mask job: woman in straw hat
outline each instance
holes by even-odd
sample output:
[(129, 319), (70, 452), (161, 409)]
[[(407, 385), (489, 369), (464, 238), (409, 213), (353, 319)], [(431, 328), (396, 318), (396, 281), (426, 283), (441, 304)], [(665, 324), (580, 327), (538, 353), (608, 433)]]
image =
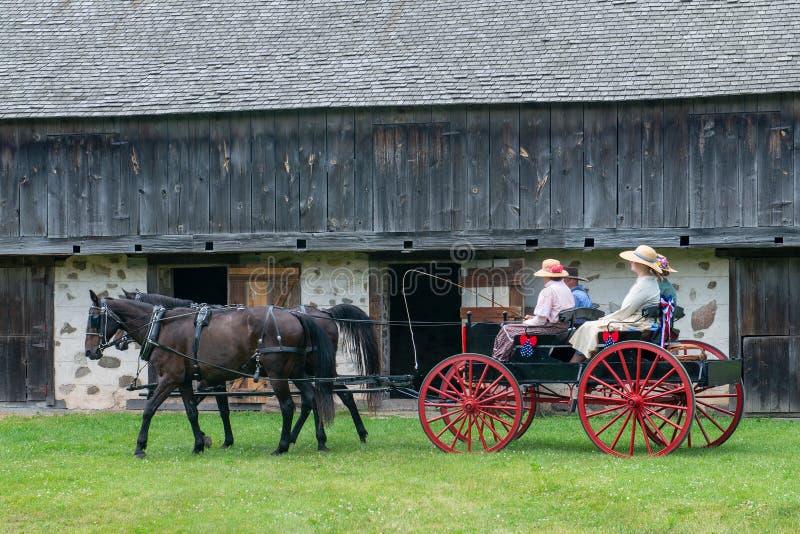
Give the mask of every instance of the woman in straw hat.
[(571, 361), (576, 362), (584, 361), (586, 355), (590, 357), (597, 351), (599, 333), (605, 331), (637, 329), (644, 329), (651, 324), (652, 320), (642, 317), (641, 312), (644, 307), (659, 303), (660, 297), (658, 282), (662, 272), (655, 250), (645, 245), (640, 245), (635, 250), (623, 251), (619, 256), (629, 261), (631, 270), (637, 274), (637, 279), (624, 298), (620, 309), (597, 320), (587, 322), (580, 326), (571, 337), (569, 342), (577, 351)]
[(505, 324), (495, 339), (493, 351), (493, 357), (504, 361), (509, 358), (513, 349), (514, 337), (521, 334), (549, 334), (561, 332), (568, 330), (568, 325), (559, 321), (558, 317), (560, 312), (574, 307), (574, 300), (571, 290), (563, 281), (569, 274), (557, 259), (545, 259), (542, 263), (542, 268), (533, 274), (545, 280), (545, 286), (539, 293), (533, 315), (526, 316), (522, 324)]

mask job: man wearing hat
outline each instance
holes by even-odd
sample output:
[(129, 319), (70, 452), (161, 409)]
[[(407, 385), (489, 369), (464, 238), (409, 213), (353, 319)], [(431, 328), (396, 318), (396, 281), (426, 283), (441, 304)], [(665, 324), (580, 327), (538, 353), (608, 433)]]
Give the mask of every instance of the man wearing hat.
[(578, 269), (574, 267), (566, 267), (566, 271), (568, 276), (564, 278), (564, 282), (571, 290), (575, 303), (575, 308), (593, 308), (593, 303), (586, 289), (579, 283), (588, 279), (578, 276)]

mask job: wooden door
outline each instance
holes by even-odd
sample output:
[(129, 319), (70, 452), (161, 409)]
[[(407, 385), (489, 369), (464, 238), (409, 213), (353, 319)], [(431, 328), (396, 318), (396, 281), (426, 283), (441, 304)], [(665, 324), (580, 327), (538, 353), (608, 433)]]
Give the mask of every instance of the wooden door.
[(54, 403), (52, 337), (53, 309), (53, 265), (32, 265), (4, 266), (0, 264), (0, 320), (0, 401), (11, 402), (42, 402)]
[(745, 410), (749, 413), (762, 413), (779, 414), (800, 413), (800, 277), (800, 258), (786, 257), (770, 257), (766, 258), (736, 258), (735, 263), (735, 310), (738, 333), (736, 337), (737, 347), (743, 359), (745, 395)]
[[(255, 265), (230, 267), (228, 271), (228, 285), (229, 291), (228, 302), (234, 304), (242, 304), (249, 307), (274, 305), (280, 307), (292, 307), (300, 305), (299, 267), (267, 267)], [(248, 377), (229, 382), (228, 390), (233, 392), (250, 391), (266, 391), (268, 387), (268, 381), (262, 379), (258, 384)], [(265, 402), (266, 397), (250, 396), (251, 397), (232, 397), (232, 402), (251, 404), (260, 404)]]

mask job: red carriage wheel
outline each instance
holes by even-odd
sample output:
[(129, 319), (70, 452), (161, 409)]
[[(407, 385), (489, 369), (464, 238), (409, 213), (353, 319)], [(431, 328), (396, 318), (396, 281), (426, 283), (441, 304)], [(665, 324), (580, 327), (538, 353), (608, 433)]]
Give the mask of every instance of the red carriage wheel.
[(580, 380), (578, 394), (578, 407), (582, 425), (588, 436), (598, 448), (609, 454), (628, 457), (638, 454), (657, 456), (668, 454), (680, 446), (690, 431), (694, 408), (693, 385), (683, 366), (672, 354), (658, 346), (640, 341), (628, 341), (615, 344), (596, 355), (588, 364)]
[[(689, 447), (713, 447), (721, 445), (734, 433), (742, 417), (744, 406), (744, 390), (741, 379), (729, 385), (713, 387), (694, 385), (695, 408), (693, 425), (686, 442)], [(680, 340), (675, 342), (676, 346), (693, 347), (704, 351), (707, 359), (728, 360), (727, 356), (718, 349), (710, 344), (694, 340)], [(677, 348), (676, 352), (687, 351), (683, 348)]]
[(515, 378), (503, 364), (486, 356), (475, 354), (460, 354), (446, 359), (434, 367), (425, 378), (421, 386), (418, 406), (420, 421), (427, 436), (439, 448), (448, 452), (493, 452), (501, 449), (517, 436), (523, 411), (522, 394)]

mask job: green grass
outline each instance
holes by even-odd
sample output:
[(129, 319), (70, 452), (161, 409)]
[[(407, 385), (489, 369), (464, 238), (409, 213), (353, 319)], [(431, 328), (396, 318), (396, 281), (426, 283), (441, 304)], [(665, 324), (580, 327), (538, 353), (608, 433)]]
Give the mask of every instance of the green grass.
[(368, 444), (360, 444), (346, 412), (337, 414), (337, 423), (329, 429), (329, 453), (318, 453), (310, 425), (290, 452), (277, 458), (269, 454), (277, 444), (280, 420), (275, 414), (235, 413), (232, 420), (237, 443), (228, 451), (218, 448), (223, 433), (216, 413), (201, 413), (201, 425), (216, 443), (202, 455), (191, 455), (191, 431), (183, 413), (158, 413), (153, 421), (146, 460), (132, 458), (140, 417), (131, 413), (0, 418), (0, 532), (84, 532), (533, 532), (793, 532), (800, 523), (800, 422), (746, 418), (729, 441), (717, 449), (681, 449), (664, 458), (619, 459), (599, 453), (584, 434), (577, 417), (554, 416), (535, 420), (527, 434), (497, 454), (463, 456), (443, 454), (428, 441), (415, 418), (367, 416)]

